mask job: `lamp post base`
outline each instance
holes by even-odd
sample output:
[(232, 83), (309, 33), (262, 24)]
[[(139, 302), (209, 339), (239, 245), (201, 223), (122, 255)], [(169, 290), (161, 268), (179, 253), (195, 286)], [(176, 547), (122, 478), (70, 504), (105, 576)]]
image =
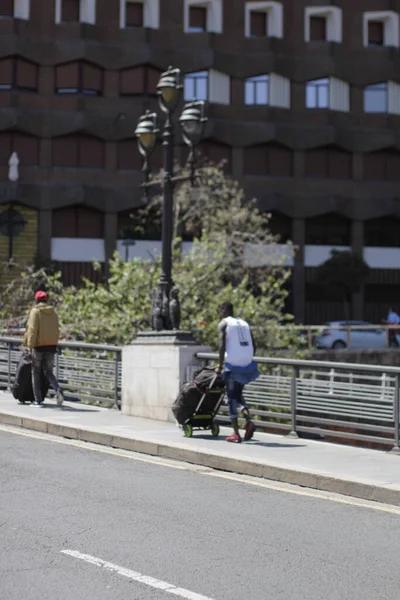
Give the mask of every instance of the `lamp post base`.
[(184, 382), (191, 379), (194, 371), (201, 367), (202, 361), (196, 358), (197, 352), (209, 352), (211, 348), (199, 345), (193, 337), (190, 331), (156, 331), (140, 332), (131, 345), (123, 348), (122, 357), (122, 414), (164, 421), (175, 422), (171, 408)]

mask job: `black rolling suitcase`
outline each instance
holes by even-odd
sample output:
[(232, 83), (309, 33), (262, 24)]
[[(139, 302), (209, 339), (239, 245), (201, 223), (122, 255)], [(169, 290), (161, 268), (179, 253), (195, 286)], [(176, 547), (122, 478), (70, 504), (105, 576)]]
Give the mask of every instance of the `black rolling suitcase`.
[[(34, 398), (32, 382), (32, 359), (30, 353), (24, 350), (19, 361), (15, 378), (12, 388), (12, 393), (15, 399), (22, 403), (29, 403), (34, 402)], [(46, 397), (49, 389), (49, 383), (43, 372), (42, 374), (42, 379), (41, 383), (43, 399)]]

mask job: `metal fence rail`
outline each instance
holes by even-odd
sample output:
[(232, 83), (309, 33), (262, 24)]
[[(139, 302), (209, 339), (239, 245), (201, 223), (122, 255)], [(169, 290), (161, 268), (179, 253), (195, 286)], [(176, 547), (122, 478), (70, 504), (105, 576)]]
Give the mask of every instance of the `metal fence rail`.
[[(399, 394), (400, 368), (380, 366), (300, 360), (265, 358), (257, 358), (263, 372), (260, 378), (245, 387), (245, 398), (260, 427), (285, 431), (294, 437), (302, 433), (318, 435), (333, 438), (350, 439), (392, 446), (394, 451), (399, 452)], [(196, 355), (207, 362), (218, 360), (218, 354), (200, 353)], [(228, 420), (226, 407), (222, 413), (222, 420)]]
[[(121, 358), (122, 348), (117, 346), (90, 344), (71, 342), (59, 342), (58, 351), (55, 358), (55, 374), (67, 396), (80, 400), (106, 403), (121, 408), (121, 389), (122, 367)], [(0, 337), (0, 386), (4, 389), (10, 388), (14, 380), (18, 364), (22, 351), (21, 338)]]

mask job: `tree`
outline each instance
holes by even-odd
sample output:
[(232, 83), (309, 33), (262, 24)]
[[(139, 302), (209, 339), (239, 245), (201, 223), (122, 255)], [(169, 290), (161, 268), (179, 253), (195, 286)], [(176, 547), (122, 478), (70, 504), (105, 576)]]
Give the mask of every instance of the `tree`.
[(340, 295), (343, 299), (346, 318), (349, 319), (351, 314), (351, 301), (352, 295), (361, 289), (370, 272), (370, 268), (359, 254), (352, 251), (342, 251), (332, 250), (330, 258), (318, 267), (317, 276), (318, 283), (327, 287), (329, 292), (334, 293), (338, 290)]
[[(186, 180), (176, 189), (173, 278), (180, 291), (182, 310), (182, 327), (192, 330), (198, 341), (216, 348), (217, 340), (218, 306), (224, 301), (231, 300), (238, 313), (252, 324), (259, 349), (299, 347), (300, 341), (292, 326), (293, 316), (285, 314), (286, 284), (291, 272), (275, 258), (278, 238), (268, 230), (268, 216), (259, 212), (254, 201), (248, 203), (238, 183), (225, 177), (222, 166), (216, 167), (207, 164), (201, 171), (195, 189)], [(65, 336), (92, 342), (126, 344), (132, 341), (137, 332), (150, 328), (151, 290), (155, 287), (160, 271), (160, 259), (126, 261), (116, 253), (110, 264), (110, 275), (108, 281), (98, 285), (85, 279), (81, 288), (62, 288), (59, 275), (48, 275), (45, 285), (58, 308)], [(147, 221), (161, 210), (161, 197), (157, 196), (131, 221), (136, 235), (145, 229)], [(186, 235), (192, 236), (193, 244), (191, 251), (182, 251), (181, 240)], [(25, 274), (22, 288), (32, 286), (32, 274)], [(267, 260), (260, 261), (260, 247), (270, 249)], [(12, 304), (12, 298), (8, 298), (8, 305)], [(283, 330), (279, 325), (288, 325)]]

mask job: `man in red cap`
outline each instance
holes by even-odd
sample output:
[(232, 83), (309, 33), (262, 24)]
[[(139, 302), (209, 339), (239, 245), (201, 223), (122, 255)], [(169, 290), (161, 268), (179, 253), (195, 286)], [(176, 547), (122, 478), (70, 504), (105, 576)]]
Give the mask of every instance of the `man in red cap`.
[(62, 406), (64, 400), (62, 391), (58, 382), (53, 372), (54, 358), (56, 352), (59, 339), (59, 322), (57, 314), (53, 307), (48, 304), (48, 296), (46, 292), (42, 291), (38, 291), (35, 295), (36, 305), (32, 308), (30, 312), (24, 341), (24, 345), (31, 351), (32, 357), (32, 380), (34, 396), (35, 399), (33, 405), (39, 407), (43, 406), (43, 395), (41, 387), (41, 373), (43, 372), (48, 379), (51, 386), (57, 393), (57, 402), (58, 406)]

